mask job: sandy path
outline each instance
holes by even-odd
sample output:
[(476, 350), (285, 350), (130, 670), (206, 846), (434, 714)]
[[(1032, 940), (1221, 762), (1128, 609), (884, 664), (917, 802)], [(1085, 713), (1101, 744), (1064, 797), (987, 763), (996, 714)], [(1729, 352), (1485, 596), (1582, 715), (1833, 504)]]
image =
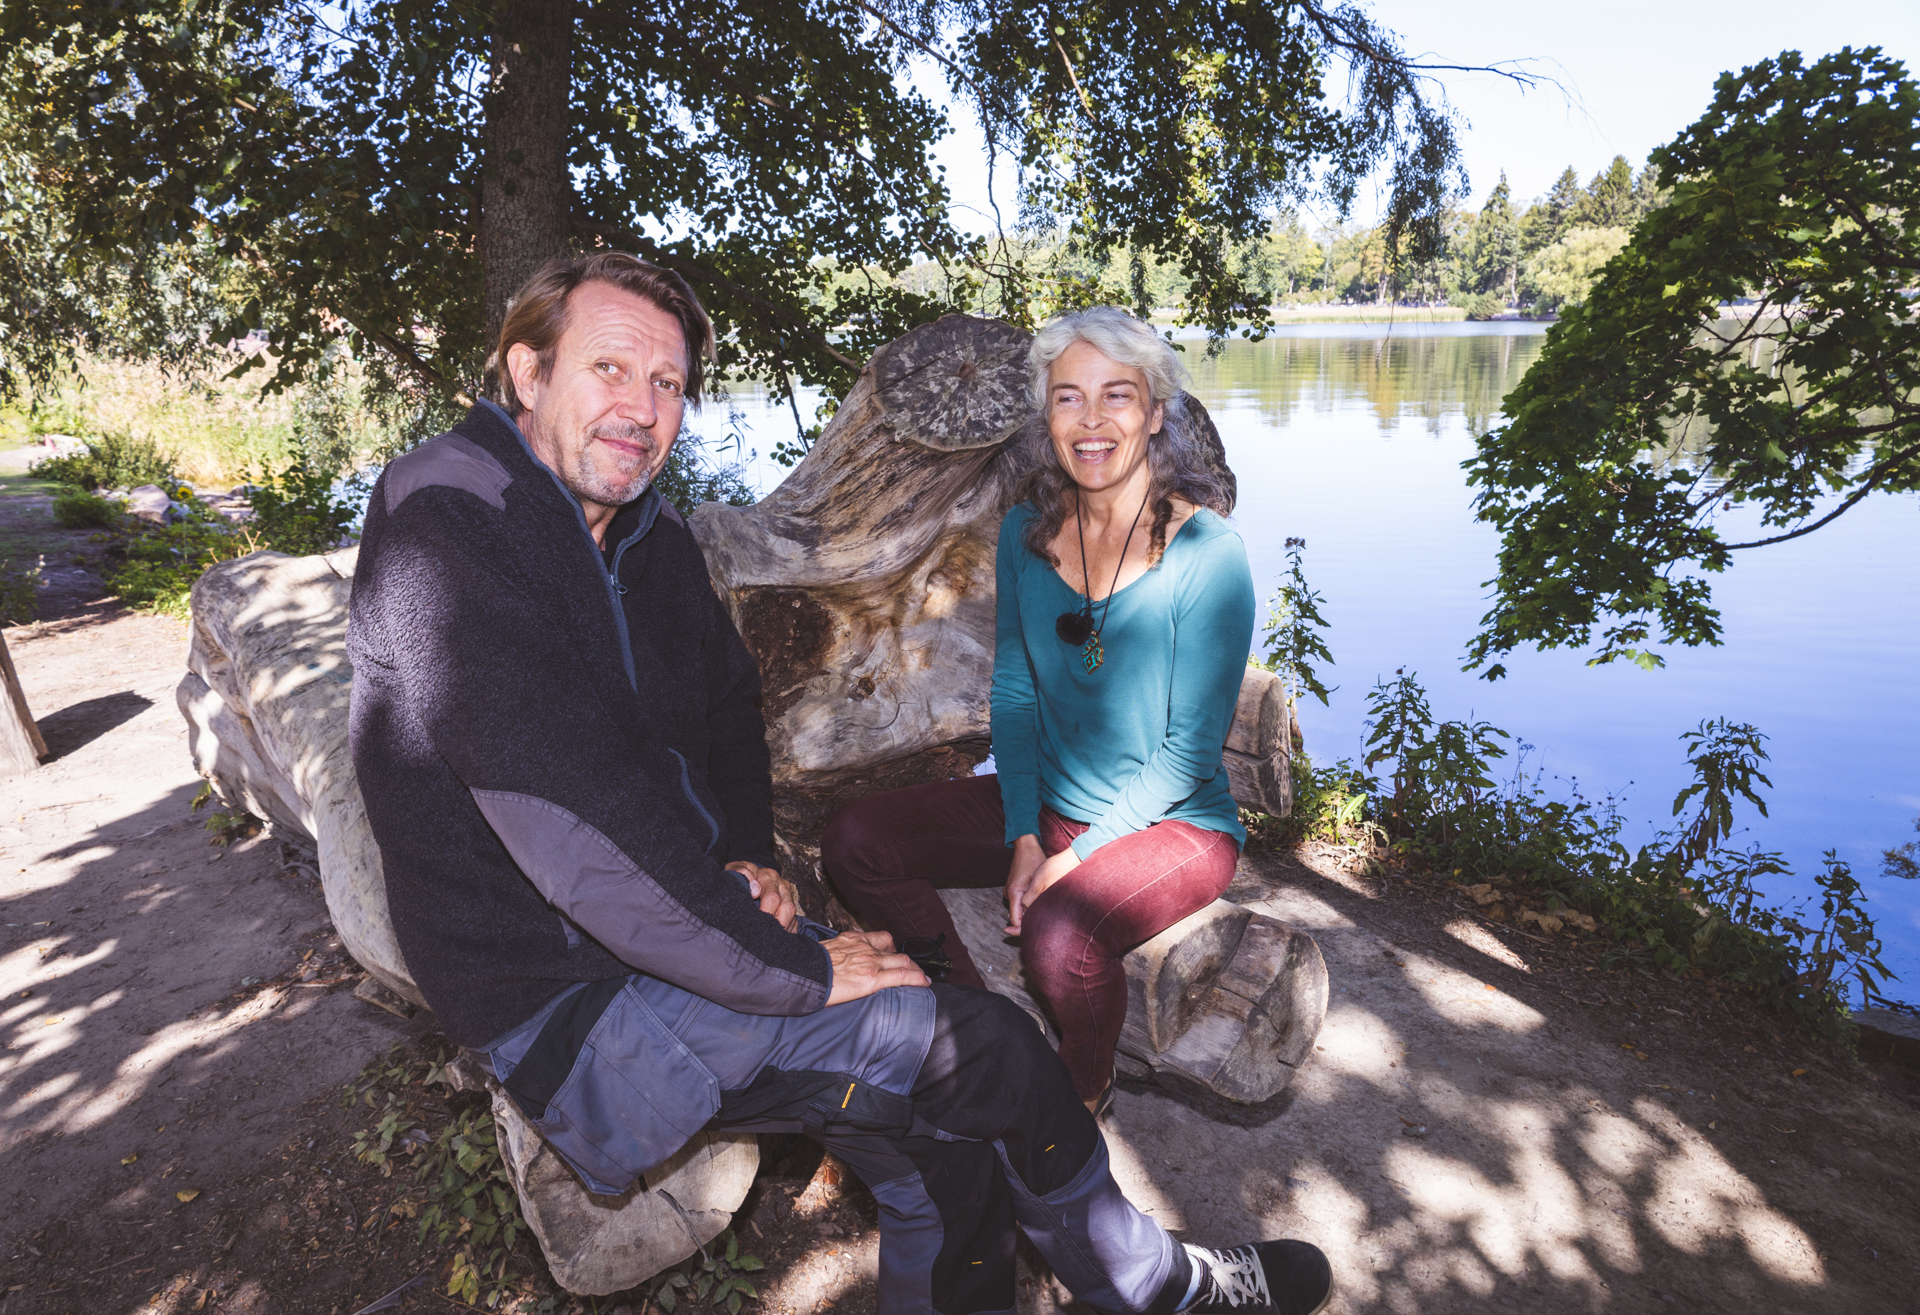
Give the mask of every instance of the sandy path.
[[(176, 621), (109, 612), (6, 633), (21, 679), (55, 759), (29, 775), (0, 782), (0, 1106), (0, 1237), (16, 1241), (53, 1222), (110, 1221), (127, 1230), (150, 1226), (160, 1215), (216, 1207), (220, 1180), (244, 1174), (285, 1136), (287, 1111), (318, 1093), (333, 1091), (402, 1032), (400, 1021), (353, 1000), (346, 986), (256, 990), (242, 984), (282, 974), (311, 950), (324, 963), (333, 937), (316, 881), (282, 864), (278, 842), (257, 838), (228, 850), (214, 846), (189, 804), (199, 787), (172, 694), (182, 669), (185, 627)], [(190, 1207), (174, 1194), (204, 1187)]]

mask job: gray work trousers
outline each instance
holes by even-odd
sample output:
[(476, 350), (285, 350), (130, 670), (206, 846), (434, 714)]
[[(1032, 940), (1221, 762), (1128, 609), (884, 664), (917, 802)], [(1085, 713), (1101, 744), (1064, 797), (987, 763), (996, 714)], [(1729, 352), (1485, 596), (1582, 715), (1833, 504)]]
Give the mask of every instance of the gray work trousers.
[[(617, 1190), (699, 1129), (687, 1128), (662, 1152), (663, 1114), (645, 1093), (659, 1080), (712, 1081), (719, 1105), (704, 1126), (716, 1129), (807, 1133), (859, 1173), (880, 1205), (880, 1312), (977, 1315), (1013, 1310), (1015, 1223), (1080, 1300), (1111, 1315), (1168, 1315), (1189, 1287), (1190, 1263), (1177, 1242), (1121, 1195), (1098, 1127), (1075, 1095), (1067, 1071), (1026, 1014), (998, 995), (964, 987), (898, 988), (798, 1018), (739, 1014), (653, 978), (570, 988), (488, 1051), (495, 1072), (551, 1143), (595, 1190)], [(684, 1047), (671, 1074), (621, 1072), (623, 1018), (637, 1009)], [(541, 1064), (551, 1070), (543, 1086), (528, 1072)], [(573, 1016), (589, 993), (596, 998), (586, 1017)]]

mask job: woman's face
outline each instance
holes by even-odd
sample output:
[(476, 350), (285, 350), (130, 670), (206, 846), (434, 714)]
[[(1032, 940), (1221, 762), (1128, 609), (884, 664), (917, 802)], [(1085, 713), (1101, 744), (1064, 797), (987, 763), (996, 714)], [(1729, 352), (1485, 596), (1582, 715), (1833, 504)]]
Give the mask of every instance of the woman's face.
[(1148, 436), (1161, 428), (1165, 404), (1151, 401), (1148, 380), (1141, 370), (1115, 362), (1087, 341), (1075, 341), (1050, 365), (1048, 377), (1049, 427), (1056, 459), (1073, 480), (1088, 493), (1123, 487), (1146, 461)]

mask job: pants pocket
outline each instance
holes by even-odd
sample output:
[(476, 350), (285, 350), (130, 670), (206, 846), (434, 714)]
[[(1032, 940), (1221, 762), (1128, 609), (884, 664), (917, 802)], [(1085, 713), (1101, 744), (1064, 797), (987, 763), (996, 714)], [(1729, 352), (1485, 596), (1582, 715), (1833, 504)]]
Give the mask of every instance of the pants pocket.
[(671, 1156), (705, 1125), (720, 1106), (718, 1081), (630, 984), (618, 993), (591, 1031), (570, 1073), (533, 1126), (577, 1171), (591, 1191), (610, 1194), (624, 1193), (643, 1172)]

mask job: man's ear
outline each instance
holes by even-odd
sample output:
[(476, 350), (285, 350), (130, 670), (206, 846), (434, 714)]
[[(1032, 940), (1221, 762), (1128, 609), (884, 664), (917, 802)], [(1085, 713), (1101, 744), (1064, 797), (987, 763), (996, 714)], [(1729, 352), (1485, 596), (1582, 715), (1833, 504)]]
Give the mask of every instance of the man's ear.
[(537, 352), (525, 343), (514, 343), (508, 348), (506, 367), (520, 404), (525, 410), (534, 410), (543, 384), (539, 377), (539, 357)]

